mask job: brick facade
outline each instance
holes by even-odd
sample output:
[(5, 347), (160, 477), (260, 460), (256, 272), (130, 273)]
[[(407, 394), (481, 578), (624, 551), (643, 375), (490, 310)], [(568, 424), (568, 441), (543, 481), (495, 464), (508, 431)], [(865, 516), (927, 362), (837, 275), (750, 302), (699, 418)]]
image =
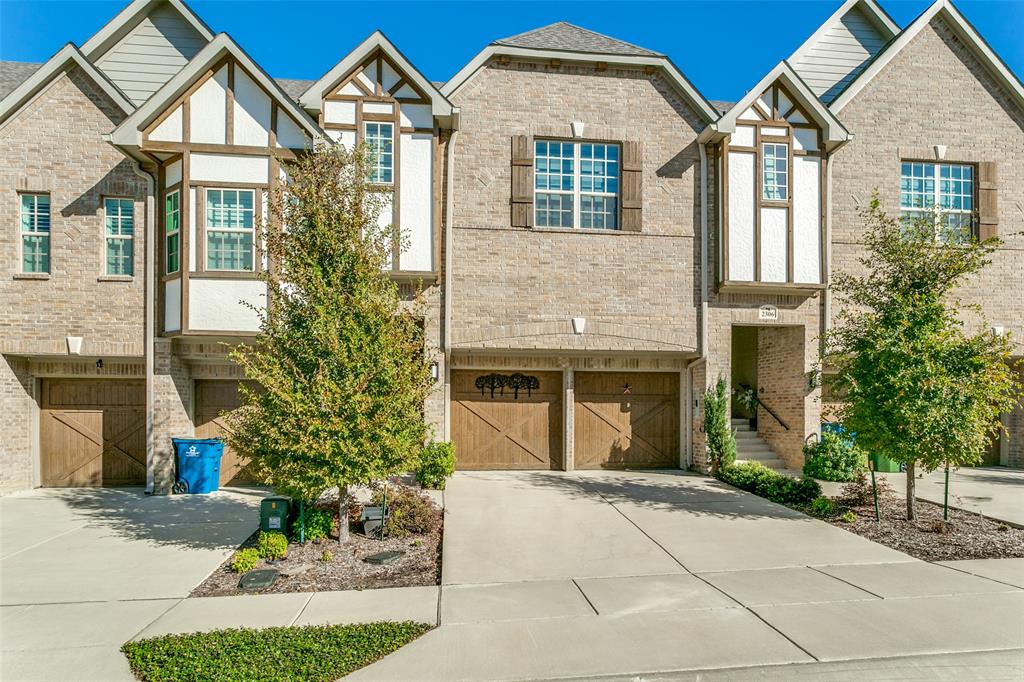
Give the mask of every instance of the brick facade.
[[(641, 69), (550, 64), (514, 60), (505, 65), (492, 60), (453, 96), (453, 103), (461, 107), (461, 128), (455, 145), (454, 166), (453, 251), (451, 255), (453, 348), (501, 348), (510, 350), (649, 351), (692, 352), (697, 348), (697, 309), (692, 298), (700, 219), (699, 152), (694, 140), (704, 124), (692, 108), (660, 72), (648, 73)], [(583, 139), (643, 142), (643, 222), (641, 232), (559, 230), (510, 227), (511, 137), (516, 134), (572, 140), (571, 120), (585, 123)], [(572, 334), (571, 317), (586, 317), (586, 334)]]

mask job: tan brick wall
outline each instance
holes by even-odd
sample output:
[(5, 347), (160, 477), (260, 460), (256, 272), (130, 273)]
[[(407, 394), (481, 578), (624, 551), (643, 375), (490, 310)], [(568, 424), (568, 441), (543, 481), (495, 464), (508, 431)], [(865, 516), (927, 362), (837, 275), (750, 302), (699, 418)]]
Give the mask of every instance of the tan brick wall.
[(34, 466), (33, 457), (33, 414), (36, 408), (35, 383), (31, 375), (27, 360), (0, 355), (0, 421), (3, 431), (0, 441), (0, 495), (32, 487)]
[[(1006, 426), (1008, 433), (1000, 436), (1007, 439), (1007, 464), (1012, 467), (1019, 468), (1024, 468), (1024, 396), (1021, 403), (1008, 416)], [(1019, 380), (1024, 384), (1024, 358), (1018, 358), (1016, 366)]]
[[(805, 344), (807, 340), (804, 327), (760, 327), (758, 335), (758, 372), (759, 398), (784, 422), (785, 426), (771, 416), (762, 405), (758, 410), (758, 433), (785, 462), (787, 468), (800, 469), (803, 464), (802, 448), (805, 436), (811, 425), (807, 423), (809, 407), (813, 414), (816, 402), (808, 396), (808, 376), (805, 369)], [(817, 430), (815, 423), (810, 430)]]
[(863, 252), (857, 243), (861, 225), (857, 209), (869, 201), (872, 191), (877, 188), (886, 211), (898, 213), (901, 158), (934, 158), (933, 145), (947, 145), (946, 160), (952, 162), (994, 161), (998, 164), (999, 232), (1006, 243), (994, 258), (994, 262), (960, 293), (965, 302), (980, 303), (990, 323), (1011, 330), (1018, 344), (1024, 343), (1024, 208), (1024, 113), (941, 18), (933, 19), (838, 115), (856, 138), (836, 153), (833, 171), (833, 270), (857, 271), (856, 257)]
[(152, 457), (154, 481), (154, 492), (158, 494), (168, 494), (175, 477), (174, 453), (171, 438), (176, 437), (190, 437), (194, 435), (193, 412), (194, 404), (192, 372), (187, 361), (174, 352), (171, 339), (156, 339), (154, 348), (153, 405), (153, 450)]
[[(699, 153), (694, 139), (703, 125), (694, 111), (660, 74), (615, 66), (600, 72), (587, 65), (552, 65), (513, 61), (505, 66), (492, 61), (452, 98), (461, 109), (461, 129), (455, 145), (452, 275), (453, 281), (453, 346), (517, 349), (555, 349), (686, 352), (697, 347), (697, 310), (694, 304), (694, 266), (699, 260), (695, 230), (699, 230)], [(643, 142), (643, 228), (641, 233), (560, 231), (510, 227), (510, 137), (519, 134), (570, 139), (572, 120), (585, 122), (584, 139)], [(587, 317), (587, 331), (583, 338), (571, 335), (570, 317)]]

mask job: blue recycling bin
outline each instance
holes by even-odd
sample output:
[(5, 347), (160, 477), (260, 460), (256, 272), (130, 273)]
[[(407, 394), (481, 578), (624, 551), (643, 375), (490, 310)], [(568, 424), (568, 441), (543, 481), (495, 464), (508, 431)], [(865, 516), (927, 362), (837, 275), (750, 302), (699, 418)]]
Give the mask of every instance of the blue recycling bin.
[(210, 493), (218, 490), (221, 460), (223, 454), (224, 444), (218, 439), (172, 438), (176, 453), (178, 469), (177, 482), (174, 488), (174, 492), (193, 493)]

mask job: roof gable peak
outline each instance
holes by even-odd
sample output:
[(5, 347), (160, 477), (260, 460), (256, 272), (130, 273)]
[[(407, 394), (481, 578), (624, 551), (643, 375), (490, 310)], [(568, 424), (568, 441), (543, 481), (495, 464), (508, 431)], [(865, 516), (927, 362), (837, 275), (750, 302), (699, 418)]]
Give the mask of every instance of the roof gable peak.
[(597, 54), (644, 56), (665, 56), (660, 53), (563, 21), (553, 23), (511, 36), (493, 41), (492, 45), (510, 46), (530, 49), (551, 50)]

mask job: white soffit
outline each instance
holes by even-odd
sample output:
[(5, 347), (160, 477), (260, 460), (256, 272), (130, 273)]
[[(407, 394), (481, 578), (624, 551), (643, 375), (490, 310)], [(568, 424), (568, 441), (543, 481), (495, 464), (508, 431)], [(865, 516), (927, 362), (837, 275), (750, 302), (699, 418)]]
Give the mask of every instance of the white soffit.
[(65, 72), (69, 65), (75, 65), (81, 68), (110, 98), (125, 114), (131, 114), (135, 109), (134, 105), (117, 86), (91, 63), (79, 49), (69, 42), (0, 102), (0, 125), (4, 122), (15, 112), (58, 75)]
[(832, 111), (837, 112), (847, 105), (863, 88), (876, 75), (938, 15), (946, 20), (967, 46), (971, 48), (996, 79), (1001, 83), (1016, 100), (1019, 106), (1024, 107), (1024, 86), (1021, 82), (983, 39), (974, 28), (949, 0), (937, 0), (929, 8), (916, 19), (868, 64), (867, 68), (837, 96), (830, 106)]

